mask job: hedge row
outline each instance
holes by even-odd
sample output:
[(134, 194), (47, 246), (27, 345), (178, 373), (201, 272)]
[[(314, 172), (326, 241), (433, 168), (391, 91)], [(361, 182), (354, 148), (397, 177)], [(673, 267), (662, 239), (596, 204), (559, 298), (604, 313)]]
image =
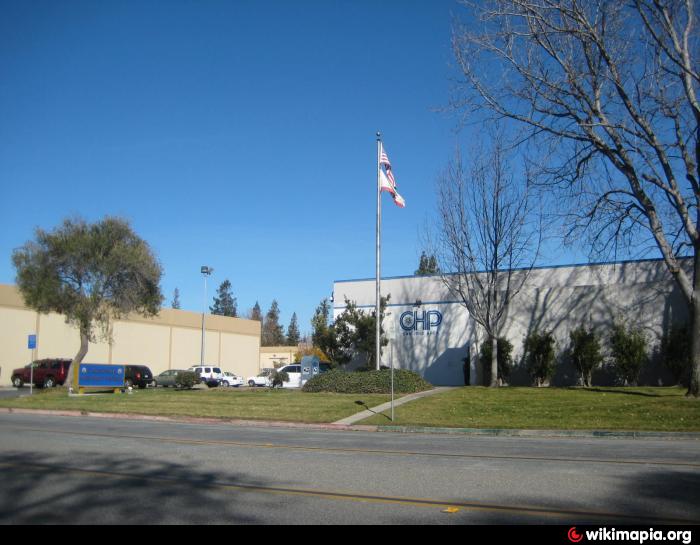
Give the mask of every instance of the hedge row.
[[(391, 370), (359, 372), (348, 372), (340, 370), (333, 370), (317, 376), (307, 382), (303, 388), (304, 392), (316, 393), (323, 392), (353, 394), (389, 394), (391, 390)], [(395, 393), (407, 394), (429, 390), (434, 387), (416, 373), (405, 370), (394, 370), (394, 389)]]

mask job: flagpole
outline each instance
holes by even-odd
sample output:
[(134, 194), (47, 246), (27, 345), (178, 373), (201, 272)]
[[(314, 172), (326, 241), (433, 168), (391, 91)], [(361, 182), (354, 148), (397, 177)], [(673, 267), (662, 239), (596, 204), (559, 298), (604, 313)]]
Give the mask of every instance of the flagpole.
[(381, 294), (381, 181), (380, 176), (381, 162), (381, 133), (377, 131), (377, 204), (376, 227), (376, 320), (376, 347), (376, 369), (380, 371), (381, 363), (381, 355), (380, 351), (381, 339), (380, 340), (381, 324), (380, 302)]

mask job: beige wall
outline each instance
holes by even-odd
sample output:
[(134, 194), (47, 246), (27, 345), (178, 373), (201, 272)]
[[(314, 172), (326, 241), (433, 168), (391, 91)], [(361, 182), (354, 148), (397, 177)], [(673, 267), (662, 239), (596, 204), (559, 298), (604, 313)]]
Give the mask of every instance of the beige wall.
[(293, 363), (294, 361), (294, 357), (298, 349), (297, 347), (283, 346), (279, 346), (275, 347), (260, 347), (260, 368), (276, 368)]
[[(199, 364), (201, 356), (201, 314), (173, 309), (162, 309), (158, 317), (147, 319), (136, 315), (112, 323), (112, 343), (102, 341), (91, 343), (85, 361), (90, 363), (137, 364), (148, 365), (156, 375), (168, 369), (184, 369)], [(26, 365), (31, 360), (50, 357), (72, 358), (79, 350), (79, 337), (77, 329), (67, 324), (62, 316), (55, 314), (39, 314), (26, 308), (16, 288), (9, 285), (0, 285), (0, 385), (9, 385), (12, 369)], [(260, 321), (206, 315), (205, 363), (215, 364), (223, 369), (246, 377), (257, 374), (260, 368)], [(27, 335), (38, 334), (38, 348), (32, 351), (27, 350)]]

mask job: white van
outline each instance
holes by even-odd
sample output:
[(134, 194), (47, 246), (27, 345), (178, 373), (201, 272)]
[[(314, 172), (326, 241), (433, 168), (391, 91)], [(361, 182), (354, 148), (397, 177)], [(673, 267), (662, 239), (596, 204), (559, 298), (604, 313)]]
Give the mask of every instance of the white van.
[(289, 378), (289, 381), (283, 383), (283, 388), (301, 388), (302, 384), (301, 371), (301, 364), (294, 364), (292, 365), (288, 365), (280, 369), (279, 368), (279, 372), (286, 372)]

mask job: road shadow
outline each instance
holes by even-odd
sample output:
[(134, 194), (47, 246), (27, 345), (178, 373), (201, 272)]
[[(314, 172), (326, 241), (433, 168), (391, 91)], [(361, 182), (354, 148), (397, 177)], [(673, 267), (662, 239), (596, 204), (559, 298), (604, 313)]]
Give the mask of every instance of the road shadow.
[(23, 452), (12, 452), (0, 454), (0, 476), (2, 483), (0, 494), (0, 524), (127, 524), (134, 527), (151, 524), (259, 524), (267, 522), (264, 507), (260, 508), (260, 516), (243, 515), (238, 508), (247, 504), (246, 490), (235, 487), (232, 483), (244, 483), (252, 488), (266, 484), (238, 474), (223, 475), (196, 468), (196, 463), (182, 464), (155, 460), (135, 455), (128, 457), (99, 453), (81, 454), (80, 460), (67, 457)]

